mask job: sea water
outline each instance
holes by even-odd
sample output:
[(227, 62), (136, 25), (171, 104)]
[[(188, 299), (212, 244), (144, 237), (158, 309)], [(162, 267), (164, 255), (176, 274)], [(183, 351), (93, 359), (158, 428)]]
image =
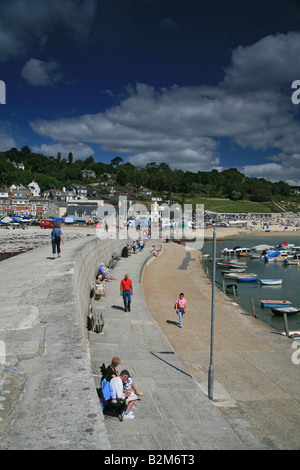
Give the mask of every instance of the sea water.
[[(246, 272), (258, 274), (258, 281), (239, 282), (235, 279), (225, 279), (225, 284), (237, 284), (237, 302), (243, 309), (252, 314), (251, 298), (253, 299), (256, 316), (262, 321), (279, 331), (284, 331), (284, 323), (282, 315), (274, 315), (271, 308), (261, 306), (261, 300), (287, 300), (291, 301), (293, 306), (300, 307), (300, 267), (297, 265), (288, 265), (282, 262), (268, 261), (246, 257), (237, 257), (230, 255), (221, 255), (220, 251), (226, 248), (232, 248), (236, 246), (247, 248), (252, 248), (253, 246), (265, 244), (275, 247), (285, 241), (296, 246), (300, 246), (300, 237), (287, 234), (280, 234), (279, 232), (278, 237), (274, 235), (267, 237), (243, 236), (220, 241), (216, 240), (216, 254), (217, 262), (225, 262), (229, 259), (234, 259), (246, 262), (247, 266)], [(213, 241), (206, 241), (201, 251), (210, 255), (209, 258), (203, 258), (203, 268), (211, 280), (212, 274)], [(300, 313), (292, 315), (288, 315), (288, 323), (289, 329), (300, 329)], [(221, 270), (227, 270), (227, 267), (216, 265), (216, 287), (222, 290), (224, 277)], [(267, 286), (260, 283), (259, 279), (282, 279), (282, 285), (272, 286)], [(232, 299), (234, 295), (227, 293)]]

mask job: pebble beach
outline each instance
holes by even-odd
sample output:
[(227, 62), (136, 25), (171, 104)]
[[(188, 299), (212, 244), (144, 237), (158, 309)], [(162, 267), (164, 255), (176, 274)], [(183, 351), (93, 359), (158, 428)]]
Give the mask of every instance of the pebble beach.
[[(0, 228), (0, 261), (2, 260), (45, 245), (49, 245), (49, 252), (51, 249), (51, 242), (50, 238), (51, 234), (51, 229), (43, 229), (38, 226), (26, 226), (25, 229), (20, 227), (12, 228), (11, 225), (8, 229), (4, 228)], [(266, 237), (278, 236), (281, 232), (285, 237), (289, 234), (300, 236), (300, 230), (292, 226), (286, 228), (282, 225), (272, 225), (269, 231), (263, 230), (259, 225), (253, 228), (223, 227), (217, 227), (216, 232), (217, 239), (224, 239), (239, 236), (259, 236)], [(94, 226), (63, 226), (61, 227), (63, 235), (65, 241), (80, 237), (93, 236), (97, 233)], [(214, 229), (211, 227), (204, 230), (204, 236), (205, 240), (212, 240)]]

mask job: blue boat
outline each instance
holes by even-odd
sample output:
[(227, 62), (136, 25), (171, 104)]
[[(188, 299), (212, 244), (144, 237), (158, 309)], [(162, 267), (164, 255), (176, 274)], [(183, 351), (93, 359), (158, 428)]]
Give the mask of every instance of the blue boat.
[(292, 302), (291, 301), (281, 300), (261, 300), (261, 306), (264, 307), (275, 308), (288, 307), (292, 306)]

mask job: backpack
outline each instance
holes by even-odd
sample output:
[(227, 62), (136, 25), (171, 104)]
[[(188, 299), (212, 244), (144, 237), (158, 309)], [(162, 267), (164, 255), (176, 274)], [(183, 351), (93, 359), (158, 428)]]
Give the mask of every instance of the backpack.
[(56, 243), (59, 243), (61, 239), (60, 236), (61, 235), (57, 235), (56, 230), (57, 229), (53, 229), (54, 231), (54, 239)]
[(101, 367), (100, 366), (101, 375), (102, 373), (101, 381), (102, 383), (102, 381), (105, 377), (107, 369), (104, 363), (103, 363)]

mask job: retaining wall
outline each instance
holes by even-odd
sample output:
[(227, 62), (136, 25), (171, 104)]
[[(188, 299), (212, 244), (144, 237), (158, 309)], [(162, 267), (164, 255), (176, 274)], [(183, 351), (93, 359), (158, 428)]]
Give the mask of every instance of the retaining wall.
[(0, 309), (0, 343), (5, 346), (5, 358), (0, 361), (0, 449), (30, 449), (34, 450), (57, 449), (111, 449), (90, 366), (90, 358), (87, 334), (87, 317), (90, 300), (90, 288), (100, 262), (107, 263), (114, 252), (121, 253), (125, 240), (100, 240), (95, 237), (69, 240), (62, 247), (62, 257), (53, 261), (49, 247), (42, 247), (1, 262), (0, 267), (1, 300)]
[(74, 282), (77, 307), (83, 333), (85, 336), (87, 331), (86, 326), (90, 300), (90, 295), (91, 285), (95, 278), (97, 270), (102, 261), (106, 266), (114, 253), (117, 253), (120, 257), (123, 246), (125, 245), (125, 240), (100, 240), (97, 238), (86, 243), (81, 249), (77, 255), (76, 262), (74, 268)]

